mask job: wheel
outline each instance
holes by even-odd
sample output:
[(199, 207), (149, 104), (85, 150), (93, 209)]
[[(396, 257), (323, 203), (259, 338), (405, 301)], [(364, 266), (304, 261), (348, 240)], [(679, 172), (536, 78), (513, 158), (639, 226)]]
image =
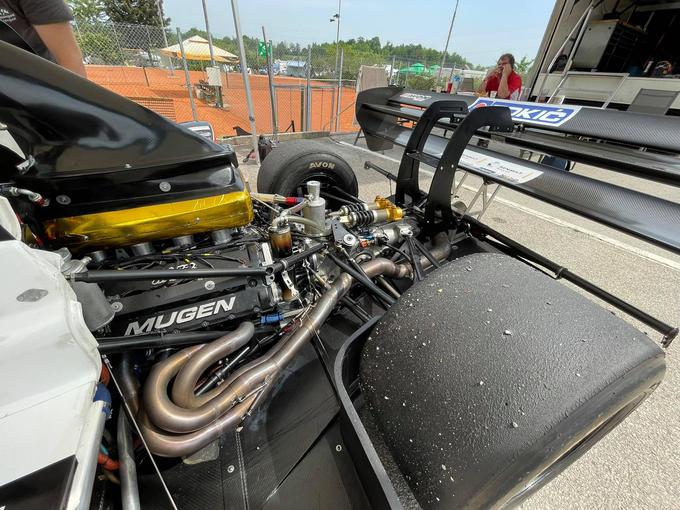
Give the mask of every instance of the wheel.
[(665, 370), (664, 352), (640, 331), (579, 294), (516, 259), (502, 255), (485, 253), (462, 257), (437, 270), (403, 294), (399, 302), (382, 317), (363, 349), (360, 375), (363, 393), (383, 438), (419, 503), (425, 508), (490, 508), (515, 506), (570, 465), (631, 413), (659, 385)]
[(358, 185), (356, 177), (350, 165), (337, 153), (324, 144), (314, 140), (300, 140), (282, 144), (274, 149), (263, 161), (257, 177), (257, 188), (259, 192), (280, 194), (286, 196), (303, 196), (306, 192), (305, 183), (310, 180), (317, 180), (321, 182), (322, 188), (322, 196), (329, 194), (338, 198), (329, 200), (329, 207), (338, 206), (358, 196)]

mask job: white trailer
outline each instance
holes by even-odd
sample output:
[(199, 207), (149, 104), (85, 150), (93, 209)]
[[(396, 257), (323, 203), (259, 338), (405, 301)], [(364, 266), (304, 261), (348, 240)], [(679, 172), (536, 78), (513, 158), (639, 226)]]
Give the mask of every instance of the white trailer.
[(630, 108), (649, 113), (680, 115), (680, 2), (653, 0), (557, 0), (537, 54), (534, 67), (529, 74), (524, 97), (530, 100), (541, 100), (622, 109)]

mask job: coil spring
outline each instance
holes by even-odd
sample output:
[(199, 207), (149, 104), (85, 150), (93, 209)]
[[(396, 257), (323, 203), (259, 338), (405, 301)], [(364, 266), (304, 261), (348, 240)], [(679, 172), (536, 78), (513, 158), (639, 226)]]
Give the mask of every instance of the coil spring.
[(374, 215), (372, 211), (360, 211), (351, 213), (352, 222), (355, 227), (367, 226), (373, 223), (375, 219)]
[(345, 209), (347, 213), (352, 212), (362, 212), (366, 210), (366, 204), (360, 203), (356, 203), (352, 204), (348, 204), (343, 206)]

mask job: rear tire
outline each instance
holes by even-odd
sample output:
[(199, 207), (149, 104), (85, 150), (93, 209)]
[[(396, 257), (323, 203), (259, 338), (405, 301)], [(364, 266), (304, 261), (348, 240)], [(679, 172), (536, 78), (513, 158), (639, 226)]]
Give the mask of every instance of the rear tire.
[(412, 286), (379, 321), (364, 347), (361, 368), (362, 390), (383, 437), (422, 508), (483, 508), (514, 507), (570, 465), (625, 418), (659, 385), (665, 372), (664, 352), (641, 332), (579, 294), (516, 259), (496, 254), (476, 254), (462, 257), (431, 273), (427, 279)]
[(286, 196), (301, 196), (306, 193), (305, 183), (311, 180), (321, 181), (322, 189), (329, 186), (335, 186), (354, 197), (358, 197), (358, 185), (356, 177), (350, 165), (336, 152), (323, 143), (313, 140), (300, 140), (292, 142), (287, 142), (274, 149), (261, 164), (257, 179), (257, 188), (259, 192), (279, 194)]

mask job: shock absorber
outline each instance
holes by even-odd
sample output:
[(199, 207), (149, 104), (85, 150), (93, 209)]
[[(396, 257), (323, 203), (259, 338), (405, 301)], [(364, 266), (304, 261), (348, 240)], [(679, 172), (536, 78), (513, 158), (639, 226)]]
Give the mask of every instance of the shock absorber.
[(352, 212), (340, 218), (342, 223), (350, 227), (361, 227), (373, 224), (387, 222), (403, 220), (403, 210), (396, 206), (391, 208), (363, 211)]

